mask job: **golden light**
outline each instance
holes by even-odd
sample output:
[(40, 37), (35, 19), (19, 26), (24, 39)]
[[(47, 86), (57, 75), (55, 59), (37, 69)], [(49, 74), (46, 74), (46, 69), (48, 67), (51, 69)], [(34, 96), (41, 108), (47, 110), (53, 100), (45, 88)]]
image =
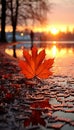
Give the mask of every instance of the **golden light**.
[(6, 48), (5, 50), (5, 54), (6, 53), (11, 56), (13, 56), (13, 50), (8, 48)]
[(54, 35), (58, 34), (59, 32), (59, 30), (58, 29), (54, 27), (55, 28), (51, 28), (50, 32)]
[(57, 57), (58, 53), (58, 49), (57, 49), (56, 45), (53, 45), (51, 49), (48, 47), (45, 48), (46, 52), (46, 59), (50, 58), (54, 58)]
[(24, 36), (24, 34), (25, 33), (21, 32), (21, 36)]
[(55, 57), (57, 52), (57, 49), (55, 45), (52, 47), (52, 53), (53, 57)]
[[(53, 24), (49, 23), (51, 24), (47, 23), (49, 24), (43, 24), (41, 25), (37, 24), (33, 26), (29, 25), (25, 26), (25, 25), (20, 26), (19, 24), (17, 27), (17, 31), (23, 31), (24, 33), (25, 29), (32, 30), (35, 32), (45, 32), (49, 33), (49, 31), (54, 35), (58, 34), (60, 32), (67, 32), (68, 27), (70, 32), (74, 32), (74, 23), (73, 25), (71, 24), (72, 25), (61, 24), (57, 23)], [(12, 32), (13, 28), (12, 30), (12, 26), (8, 25), (7, 25), (5, 29), (6, 32)], [(1, 31), (1, 27), (0, 29)]]
[(52, 44), (56, 44), (57, 42), (56, 41), (52, 41)]
[[(44, 50), (46, 50), (46, 55), (47, 53), (46, 58), (47, 60), (49, 57), (54, 58), (58, 58), (61, 57), (59, 58), (65, 57), (67, 53), (67, 49), (65, 48), (63, 49), (62, 47), (60, 51), (59, 48), (55, 45), (53, 45), (51, 49), (48, 47)], [(69, 50), (70, 52), (70, 49)]]

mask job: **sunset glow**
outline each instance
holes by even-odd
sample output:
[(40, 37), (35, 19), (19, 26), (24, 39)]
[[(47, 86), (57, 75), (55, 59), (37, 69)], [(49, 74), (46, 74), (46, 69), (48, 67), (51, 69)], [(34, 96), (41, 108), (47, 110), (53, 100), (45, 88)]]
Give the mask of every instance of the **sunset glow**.
[[(24, 26), (17, 26), (17, 31), (23, 31), (24, 33), (25, 29), (33, 30), (35, 32), (49, 32), (53, 34), (54, 35), (58, 34), (61, 30), (61, 32), (65, 32), (69, 31), (67, 30), (68, 28), (70, 32), (73, 32), (74, 28), (74, 26), (72, 25), (69, 26), (65, 25), (61, 25), (57, 24), (55, 25), (49, 24), (51, 25), (46, 25), (38, 26), (40, 25), (32, 26), (27, 26), (27, 28), (24, 24)], [(6, 28), (6, 32), (12, 32), (12, 27), (11, 26), (7, 26)]]
[(57, 28), (51, 28), (50, 32), (54, 35), (58, 34), (58, 32), (59, 32)]
[[(53, 7), (51, 7), (51, 11), (47, 13), (49, 14), (46, 16), (48, 17), (46, 23), (44, 23), (42, 22), (41, 24), (37, 22), (37, 24), (35, 21), (33, 26), (30, 22), (28, 25), (26, 23), (26, 27), (24, 23), (23, 24), (21, 20), (21, 27), (19, 23), (19, 25), (17, 25), (17, 29), (15, 30), (19, 31), (23, 31), (24, 33), (25, 29), (33, 30), (35, 32), (45, 32), (49, 33), (49, 32), (53, 34), (54, 35), (58, 34), (60, 32), (68, 32), (66, 31), (74, 32), (74, 12), (73, 14), (74, 10), (74, 0), (49, 0), (52, 1)], [(12, 30), (12, 26), (8, 25), (6, 27), (6, 32), (11, 32)]]

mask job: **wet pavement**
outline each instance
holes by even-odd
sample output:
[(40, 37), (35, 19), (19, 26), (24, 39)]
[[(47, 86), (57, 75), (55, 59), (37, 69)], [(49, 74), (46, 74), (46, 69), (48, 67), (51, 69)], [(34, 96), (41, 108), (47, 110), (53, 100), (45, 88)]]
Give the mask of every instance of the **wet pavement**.
[(74, 130), (74, 78), (70, 76), (53, 75), (53, 76), (48, 79), (42, 81), (35, 79), (34, 79), (31, 81), (27, 81), (21, 73), (20, 75), (20, 69), (18, 66), (18, 61), (12, 58), (8, 57), (2, 53), (0, 51), (0, 130)]

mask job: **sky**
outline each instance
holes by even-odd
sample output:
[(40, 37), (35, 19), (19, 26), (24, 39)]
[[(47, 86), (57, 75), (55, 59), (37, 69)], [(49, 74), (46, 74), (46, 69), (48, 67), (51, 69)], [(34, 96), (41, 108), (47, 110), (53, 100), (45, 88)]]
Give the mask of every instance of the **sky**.
[(74, 0), (51, 0), (49, 1), (53, 3), (51, 10), (51, 12), (48, 17), (49, 17), (49, 23), (47, 23), (51, 25), (50, 26), (54, 28), (54, 27), (58, 28), (62, 30), (67, 29), (71, 30), (74, 26)]
[[(39, 25), (37, 26), (36, 24), (35, 28), (33, 25), (33, 29), (36, 31), (45, 31), (49, 32), (50, 31), (55, 34), (60, 31), (66, 32), (67, 30), (72, 31), (74, 31), (74, 0), (49, 0), (50, 3), (52, 3), (51, 10), (52, 11), (48, 13), (48, 20), (47, 24), (43, 26), (44, 25), (39, 26)], [(23, 27), (19, 27), (19, 30), (23, 30), (24, 27), (22, 26)], [(9, 29), (10, 31), (10, 26)]]

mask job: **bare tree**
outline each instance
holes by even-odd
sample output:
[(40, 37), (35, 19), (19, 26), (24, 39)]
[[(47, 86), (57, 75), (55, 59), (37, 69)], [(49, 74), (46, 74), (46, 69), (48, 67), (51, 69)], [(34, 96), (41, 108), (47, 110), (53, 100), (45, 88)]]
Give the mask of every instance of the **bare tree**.
[[(22, 23), (22, 26), (24, 22), (26, 24), (30, 23), (28, 24), (34, 23), (38, 21), (42, 23), (41, 24), (45, 21), (46, 21), (47, 15), (46, 15), (48, 11), (49, 10), (50, 10), (51, 3), (50, 5), (49, 0), (7, 0), (9, 1), (8, 4), (8, 9), (10, 9), (9, 17), (11, 17), (11, 23), (13, 30), (13, 41), (16, 41), (15, 36), (16, 29), (17, 25)], [(8, 16), (8, 13), (7, 14)]]
[[(15, 39), (16, 33), (16, 29), (18, 17), (18, 12), (19, 4), (19, 0), (8, 0), (7, 3), (7, 8), (8, 10), (7, 15), (8, 17), (9, 15), (10, 19), (13, 31), (12, 32), (13, 36), (12, 34), (12, 41), (15, 42), (16, 42), (16, 37)], [(17, 58), (15, 57), (17, 57), (16, 54), (16, 45), (13, 45), (13, 57)], [(9, 12), (10, 10), (10, 13), (8, 13)]]
[[(1, 17), (0, 15), (1, 23), (1, 41), (6, 42), (5, 30), (6, 22), (6, 17), (9, 16), (10, 18), (11, 23), (13, 30), (13, 41), (16, 41), (15, 37), (16, 29), (17, 25), (20, 23), (24, 24), (23, 23), (22, 21), (24, 21), (25, 25), (26, 24), (34, 23), (38, 21), (42, 23), (45, 21), (46, 21), (46, 14), (49, 9), (50, 9), (51, 3), (50, 5), (49, 0), (0, 0), (1, 10)], [(8, 9), (8, 13), (7, 11)]]
[(13, 35), (11, 36), (13, 36), (12, 41), (15, 42), (16, 41), (15, 37), (16, 31), (17, 22), (18, 18), (18, 12), (19, 4), (19, 0), (8, 0), (7, 3), (7, 7), (8, 11), (7, 12), (7, 16), (11, 18), (10, 19), (13, 31)]
[[(10, 13), (6, 15), (10, 16), (11, 20), (11, 24), (13, 29), (13, 37), (12, 41), (16, 41), (15, 35), (16, 31), (16, 28), (18, 24), (22, 23), (23, 26), (23, 20), (25, 24), (26, 24), (30, 23), (29, 24), (37, 22), (37, 21), (43, 23), (45, 20), (46, 22), (47, 15), (46, 15), (49, 9), (50, 9), (50, 5), (51, 5), (49, 2), (49, 0), (8, 0), (7, 5), (7, 6), (10, 11)], [(16, 55), (15, 50), (16, 46), (13, 46), (14, 51), (14, 55), (16, 58)]]
[[(20, 22), (20, 19), (24, 19), (25, 24), (27, 24), (33, 22), (33, 23), (38, 22), (42, 23), (46, 21), (47, 19), (47, 12), (49, 12), (51, 7), (51, 2), (50, 4), (49, 0), (24, 0), (26, 1), (22, 0), (21, 6), (19, 7), (21, 11), (20, 11), (18, 15), (19, 15), (19, 19), (18, 19)], [(31, 22), (28, 22), (29, 21)]]

